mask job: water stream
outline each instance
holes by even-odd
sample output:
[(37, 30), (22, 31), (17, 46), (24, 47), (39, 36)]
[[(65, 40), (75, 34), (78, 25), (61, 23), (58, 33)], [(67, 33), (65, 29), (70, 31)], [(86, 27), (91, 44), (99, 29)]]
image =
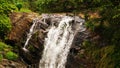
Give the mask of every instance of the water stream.
[(34, 19), (33, 21), (33, 25), (31, 27), (27, 36), (27, 39), (24, 45), (23, 50), (27, 52), (29, 51), (26, 49), (26, 48), (30, 39), (31, 39), (32, 35), (34, 32), (35, 26), (36, 28), (37, 23)]
[[(85, 30), (85, 27), (83, 26), (84, 22), (84, 20), (77, 16), (73, 17), (67, 16), (62, 16), (62, 17), (59, 22), (57, 26), (55, 25), (51, 25), (46, 38), (45, 37), (44, 48), (42, 58), (40, 61), (39, 66), (39, 68), (65, 68), (65, 64), (67, 61), (67, 57), (71, 46), (75, 36), (77, 32), (81, 32)], [(35, 23), (33, 23), (32, 28), (31, 26), (30, 33), (28, 35), (27, 40), (23, 49), (27, 50), (26, 49), (26, 45), (27, 45), (29, 40), (31, 37), (33, 32), (32, 32), (35, 26)], [(44, 21), (43, 21), (44, 23), (46, 22)]]

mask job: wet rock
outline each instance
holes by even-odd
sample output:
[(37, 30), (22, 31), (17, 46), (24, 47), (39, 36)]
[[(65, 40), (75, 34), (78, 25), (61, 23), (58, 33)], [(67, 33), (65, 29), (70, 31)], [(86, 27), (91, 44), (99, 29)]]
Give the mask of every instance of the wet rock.
[(25, 67), (27, 66), (20, 61), (15, 61), (4, 59), (0, 62), (0, 68), (18, 68)]
[[(22, 46), (23, 47), (27, 37), (27, 35), (29, 32), (29, 30), (31, 26), (33, 23), (34, 18), (38, 17), (38, 14), (34, 13), (12, 13), (10, 16), (12, 24), (13, 28), (12, 26), (12, 30), (8, 35), (8, 41), (6, 41), (13, 45), (14, 44), (18, 46), (19, 48), (19, 52), (21, 59), (22, 60), (26, 63), (30, 65), (32, 64), (36, 64), (39, 63), (39, 60), (41, 57), (43, 49), (44, 41), (48, 31), (52, 24), (53, 25), (58, 26), (59, 23), (58, 23), (61, 19), (63, 15), (64, 15), (66, 14), (61, 15), (63, 14), (57, 14), (49, 16), (45, 15), (44, 15), (46, 19), (45, 22), (43, 18), (43, 20), (39, 20), (40, 19), (36, 20), (39, 22), (37, 23), (40, 23), (36, 29), (41, 29), (36, 31), (35, 31), (31, 38), (27, 47), (27, 48), (29, 51), (30, 52), (26, 52), (22, 50)], [(81, 49), (81, 44), (84, 40), (93, 38), (92, 40), (96, 40), (100, 37), (98, 35), (94, 36), (94, 39), (93, 36), (89, 36), (89, 31), (85, 31), (83, 32), (79, 31), (75, 36), (70, 52), (68, 58), (67, 64), (67, 68), (79, 68), (80, 66), (80, 65), (85, 67), (86, 61), (85, 59), (80, 59), (78, 55), (78, 53), (83, 54), (84, 54), (84, 49)], [(15, 67), (14, 63), (11, 65), (9, 66)], [(40, 15), (39, 18), (41, 19)], [(77, 20), (79, 21), (78, 18)], [(40, 22), (42, 21), (42, 23)]]
[[(33, 13), (14, 13), (16, 12), (13, 13), (9, 15), (12, 23), (12, 29), (10, 33), (8, 35), (8, 40), (7, 38), (6, 43), (12, 45), (17, 46), (19, 51), (17, 51), (19, 54), (21, 58), (22, 58), (21, 60), (21, 62), (23, 58), (23, 60), (24, 62), (29, 64), (30, 61), (30, 65), (31, 64), (35, 63), (39, 61), (38, 59), (39, 59), (41, 54), (40, 53), (42, 52), (43, 46), (42, 48), (43, 44), (43, 37), (44, 39), (43, 35), (44, 36), (41, 30), (36, 32), (35, 31), (35, 35), (34, 33), (32, 38), (34, 38), (30, 40), (30, 43), (27, 48), (28, 48), (29, 51), (30, 49), (30, 53), (27, 53), (22, 50), (24, 44), (26, 40), (27, 35), (31, 26), (33, 23), (33, 19), (39, 16), (37, 15), (39, 14)], [(11, 65), (11, 66), (15, 66), (13, 65), (15, 64)], [(39, 34), (39, 38), (38, 36)]]
[(16, 42), (20, 41), (21, 39), (29, 29), (32, 23), (32, 20), (38, 16), (36, 13), (13, 13), (9, 15), (12, 23), (12, 29), (10, 33), (8, 35), (8, 39)]

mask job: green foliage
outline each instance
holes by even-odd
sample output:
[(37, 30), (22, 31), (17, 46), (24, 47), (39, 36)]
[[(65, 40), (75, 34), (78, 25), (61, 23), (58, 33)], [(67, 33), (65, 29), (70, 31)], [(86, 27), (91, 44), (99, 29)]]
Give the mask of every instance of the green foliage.
[(22, 4), (21, 3), (17, 3), (16, 6), (20, 12), (21, 7), (22, 9)]
[(90, 47), (91, 46), (91, 42), (87, 40), (86, 40), (82, 43), (82, 47), (85, 48)]
[(100, 0), (37, 0), (36, 4), (38, 5), (36, 5), (38, 10), (41, 12), (71, 12), (75, 11), (88, 10), (96, 10), (96, 8), (104, 9), (103, 8), (104, 6), (107, 7), (105, 6), (114, 5), (112, 4), (116, 5), (116, 2), (119, 3), (119, 1), (117, 2), (118, 1), (104, 0), (106, 1)]
[[(84, 44), (80, 47), (83, 47), (85, 50), (85, 54), (88, 58), (89, 56), (89, 61), (94, 62), (92, 63), (96, 63), (92, 65), (96, 67), (94, 68), (119, 68), (120, 66), (120, 61), (119, 63), (120, 59), (120, 56), (119, 58), (120, 54), (120, 51), (118, 47), (115, 46), (117, 45), (112, 45), (101, 47), (100, 47), (97, 45), (96, 45), (89, 41), (86, 41), (82, 43)], [(81, 55), (80, 57), (82, 58)]]
[(37, 7), (38, 9), (36, 0), (28, 0), (27, 3), (29, 6), (28, 6), (30, 10), (34, 11), (34, 12), (38, 11)]
[(105, 47), (100, 50), (101, 52), (101, 60), (100, 58), (99, 62), (96, 67), (99, 68), (115, 68), (115, 63), (116, 61), (112, 59), (115, 59), (114, 53), (115, 55), (114, 51), (114, 47), (116, 46), (107, 46)]
[(0, 42), (0, 51), (8, 51), (12, 49), (12, 47), (8, 45), (4, 44), (6, 43)]
[(90, 20), (86, 22), (85, 25), (85, 26), (91, 30), (92, 31), (94, 31), (95, 27), (95, 23), (94, 25), (93, 21)]
[(0, 60), (2, 60), (2, 58), (6, 58), (10, 60), (15, 60), (19, 57), (18, 56), (16, 53), (12, 52), (12, 48), (13, 49), (11, 46), (4, 44), (6, 43), (0, 42)]
[(5, 36), (3, 35), (6, 35), (11, 29), (11, 25), (10, 20), (7, 16), (3, 14), (4, 15), (0, 15), (0, 36), (3, 37)]
[[(27, 9), (28, 11), (29, 7), (29, 1), (27, 0), (0, 0), (0, 14), (4, 14), (8, 15), (10, 12), (17, 11), (17, 8), (19, 10), (24, 8), (25, 11)], [(22, 9), (21, 13), (23, 11)]]
[(9, 13), (16, 9), (15, 5), (9, 3), (8, 1), (4, 0), (0, 0), (0, 37), (3, 38), (4, 38), (4, 37), (11, 29), (11, 25), (10, 20), (8, 16)]
[(58, 9), (57, 9), (55, 5), (54, 4), (56, 3), (57, 5), (56, 1), (57, 3), (57, 0), (38, 0), (37, 3), (37, 9), (41, 12), (51, 12), (53, 10), (49, 9), (48, 11), (48, 8), (50, 8), (54, 6), (54, 8), (51, 9), (55, 9), (60, 10)]
[[(82, 1), (80, 0), (37, 0), (36, 4), (37, 2), (37, 9), (41, 12), (71, 12), (75, 10), (80, 10), (77, 8), (82, 7), (80, 5)], [(54, 7), (54, 8), (53, 9), (53, 7)]]
[[(112, 45), (101, 47), (98, 46), (100, 45), (95, 45), (95, 44), (89, 41), (84, 41), (82, 46), (81, 47), (85, 49), (85, 53), (88, 58), (89, 56), (89, 61), (93, 62), (94, 63), (96, 64), (92, 64), (96, 67), (94, 68), (119, 68), (120, 66), (120, 61), (119, 63), (120, 59), (120, 56), (119, 58), (120, 54), (120, 49), (118, 47), (120, 46), (116, 45)], [(82, 58), (81, 55), (80, 57)]]
[(19, 56), (15, 53), (11, 51), (10, 51), (6, 53), (5, 56), (7, 59), (12, 60), (16, 60), (18, 57)]
[(31, 4), (31, 1), (29, 0), (14, 0), (13, 2), (15, 6), (16, 6), (18, 10), (15, 10), (15, 12), (31, 12), (31, 10), (29, 9), (33, 8), (29, 5), (29, 1)]
[(27, 48), (32, 52), (35, 52), (35, 47), (34, 49), (33, 45), (31, 45)]
[(8, 15), (11, 11), (16, 9), (15, 5), (9, 3), (5, 0), (0, 0), (0, 14), (4, 14)]
[(3, 55), (1, 53), (0, 56), (0, 62), (3, 58)]
[(30, 9), (26, 8), (21, 8), (21, 10), (19, 11), (14, 11), (17, 12), (32, 12)]

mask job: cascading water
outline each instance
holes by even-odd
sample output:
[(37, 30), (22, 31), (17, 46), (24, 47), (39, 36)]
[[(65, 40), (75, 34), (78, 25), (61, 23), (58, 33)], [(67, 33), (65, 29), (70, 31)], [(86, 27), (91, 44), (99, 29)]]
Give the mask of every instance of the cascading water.
[[(76, 21), (73, 21), (75, 19), (72, 17), (64, 16), (66, 17), (63, 17), (58, 26), (59, 27), (53, 26), (51, 27), (47, 35), (48, 38), (45, 39), (44, 51), (43, 52), (42, 59), (40, 61), (39, 68), (65, 68), (66, 58), (67, 60), (68, 53), (70, 49), (72, 42), (77, 31), (80, 30), (80, 27), (83, 23), (82, 21), (84, 20), (80, 19), (78, 19), (82, 22), (79, 22), (79, 25), (78, 22)], [(82, 26), (81, 29), (82, 29), (81, 31), (85, 30)], [(78, 23), (74, 23), (76, 22), (77, 22)], [(78, 26), (79, 26), (79, 28), (77, 27)], [(78, 18), (77, 16), (76, 18)]]
[[(25, 44), (23, 49), (26, 50), (26, 48), (25, 48), (28, 43), (29, 40), (34, 32), (35, 28), (38, 24), (43, 23), (45, 24), (46, 23), (45, 19), (51, 18), (53, 19), (50, 19), (55, 21), (51, 21), (52, 25), (49, 29), (47, 36), (47, 38), (45, 38), (44, 47), (43, 56), (42, 54), (42, 59), (41, 59), (39, 64), (39, 68), (65, 68), (65, 62), (66, 64), (68, 54), (73, 41), (74, 37), (78, 31), (81, 32), (85, 30), (85, 28), (83, 24), (84, 22), (85, 21), (77, 16), (72, 17), (68, 16), (64, 16), (56, 17), (52, 15), (53, 16), (47, 17), (44, 16), (42, 21), (42, 19), (38, 21), (34, 22), (30, 30), (30, 32), (27, 38), (27, 40)], [(57, 25), (53, 25), (57, 23), (59, 25), (55, 26)]]
[(33, 25), (31, 27), (27, 36), (27, 39), (24, 45), (23, 50), (27, 52), (29, 51), (26, 49), (26, 45), (27, 46), (29, 41), (32, 36), (32, 35), (34, 32), (35, 27), (37, 24), (36, 20), (33, 20)]

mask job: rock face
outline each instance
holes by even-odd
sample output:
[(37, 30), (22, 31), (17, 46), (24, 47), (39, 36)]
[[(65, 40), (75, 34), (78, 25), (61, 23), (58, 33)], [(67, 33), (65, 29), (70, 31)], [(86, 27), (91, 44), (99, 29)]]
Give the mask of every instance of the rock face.
[[(28, 48), (29, 52), (24, 52), (26, 51), (22, 50), (23, 45), (24, 46), (27, 36), (28, 33), (30, 28), (33, 23), (32, 24), (33, 19), (39, 17), (37, 16), (41, 17), (38, 14), (34, 13), (12, 13), (11, 15), (10, 13), (10, 17), (12, 24), (12, 29), (10, 33), (8, 35), (8, 40), (6, 42), (9, 44), (13, 45), (18, 46), (19, 51), (18, 51), (20, 55), (21, 60), (28, 64), (29, 65), (34, 64), (38, 64), (39, 62), (39, 60), (41, 57), (43, 49), (44, 41), (45, 38), (47, 33), (45, 30), (47, 30), (47, 27), (48, 29), (50, 28), (45, 26), (43, 25), (40, 27), (41, 29), (33, 34), (32, 38), (31, 38), (27, 47), (27, 50)], [(78, 65), (82, 65), (84, 66), (86, 64), (85, 59), (80, 59), (78, 55), (78, 53), (84, 54), (84, 50), (80, 48), (82, 42), (89, 37), (89, 33), (88, 32), (90, 31), (84, 31), (86, 32), (76, 34), (75, 38), (74, 40), (69, 54), (67, 63), (66, 68), (77, 68), (81, 67)], [(57, 23), (53, 23), (56, 21), (54, 19), (50, 21), (54, 22), (52, 23), (51, 24), (49, 19), (45, 21), (49, 22), (46, 24), (51, 25), (49, 24), (57, 25)], [(61, 14), (55, 14), (59, 16)]]
[(28, 31), (32, 23), (32, 20), (39, 15), (35, 14), (36, 13), (12, 13), (11, 15), (10, 13), (10, 17), (12, 24), (12, 29), (8, 36), (9, 40), (20, 41), (24, 33), (26, 33), (26, 31)]
[(21, 67), (25, 68), (26, 67), (25, 64), (21, 63), (23, 62), (17, 61), (18, 62), (14, 61), (8, 60), (7, 59), (3, 59), (0, 63), (0, 68), (23, 68)]
[[(22, 58), (21, 61), (22, 59), (25, 63), (30, 64), (34, 64), (38, 63), (39, 60), (37, 59), (39, 59), (42, 52), (43, 46), (42, 48), (44, 41), (43, 42), (44, 34), (43, 32), (42, 34), (42, 30), (37, 31), (32, 37), (33, 38), (29, 41), (31, 42), (29, 43), (27, 48), (31, 51), (27, 53), (22, 50), (22, 46), (23, 47), (26, 40), (27, 35), (31, 26), (33, 23), (34, 22), (32, 22), (34, 18), (38, 17), (38, 14), (34, 13), (12, 13), (11, 15), (10, 13), (10, 17), (12, 24), (12, 29), (10, 33), (8, 35), (8, 40), (7, 38), (6, 43), (10, 44), (14, 46), (17, 46), (19, 51), (17, 52), (20, 54), (20, 58)], [(40, 37), (37, 36), (39, 35)]]

